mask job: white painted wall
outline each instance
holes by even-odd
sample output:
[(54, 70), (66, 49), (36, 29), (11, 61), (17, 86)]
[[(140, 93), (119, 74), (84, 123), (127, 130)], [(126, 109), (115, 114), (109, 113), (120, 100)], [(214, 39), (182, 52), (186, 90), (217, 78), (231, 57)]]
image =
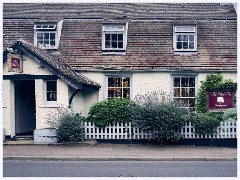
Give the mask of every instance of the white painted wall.
[[(68, 86), (65, 82), (61, 80), (57, 80), (57, 102), (51, 104), (46, 102), (45, 86), (45, 81), (38, 79), (35, 82), (36, 110), (36, 129), (46, 128), (51, 127), (47, 123), (47, 114), (51, 111), (55, 110), (61, 105), (68, 106), (68, 102), (70, 97), (76, 90)], [(138, 94), (144, 94), (152, 91), (156, 91), (160, 90), (165, 91), (168, 95), (171, 91), (172, 85), (172, 74), (165, 72), (133, 72), (131, 75), (131, 97), (133, 98)], [(104, 93), (107, 91), (106, 82), (106, 73), (100, 72), (83, 72), (81, 73), (93, 80), (101, 85), (100, 91), (94, 90), (83, 90), (78, 93), (74, 98), (72, 102), (72, 108), (75, 113), (82, 113), (82, 115), (87, 116), (90, 107), (94, 104), (105, 99)], [(14, 83), (9, 80), (3, 80), (3, 126), (6, 130), (6, 134), (14, 136), (15, 134), (15, 118), (14, 95)], [(26, 56), (24, 56), (23, 65), (23, 74), (46, 75), (50, 75), (52, 74), (45, 69), (39, 68), (39, 64), (33, 60)], [(225, 79), (233, 79), (234, 82), (237, 82), (237, 73), (222, 73)], [(196, 79), (197, 89), (200, 85), (200, 82), (206, 78), (207, 73), (199, 73)], [(5, 62), (3, 66), (3, 75), (17, 74), (13, 72), (8, 72), (7, 62)]]
[(143, 94), (154, 91), (162, 91), (167, 93), (168, 94), (170, 93), (171, 89), (171, 83), (170, 85), (171, 80), (171, 76), (169, 73), (159, 72), (139, 72), (141, 73), (136, 72), (138, 73), (133, 73), (132, 78), (132, 95), (133, 99), (137, 94), (145, 95)]
[(8, 80), (3, 80), (3, 86), (2, 84), (3, 89), (2, 93), (3, 105), (3, 129), (4, 127), (6, 131), (6, 135), (14, 135), (15, 133), (15, 109), (14, 104), (15, 100), (14, 95), (14, 85), (12, 81)]

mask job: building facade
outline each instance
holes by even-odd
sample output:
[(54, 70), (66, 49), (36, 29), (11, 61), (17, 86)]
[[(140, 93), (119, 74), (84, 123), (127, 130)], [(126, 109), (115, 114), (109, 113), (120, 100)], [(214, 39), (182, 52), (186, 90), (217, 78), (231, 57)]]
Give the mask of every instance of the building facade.
[(3, 43), (4, 47), (3, 58), (3, 124), (7, 135), (16, 136), (35, 130), (49, 127), (46, 118), (48, 113), (62, 105), (71, 108), (77, 113), (87, 116), (89, 109), (93, 104), (106, 99), (122, 97), (132, 99), (138, 94), (143, 94), (153, 91), (163, 91), (175, 98), (184, 100), (188, 105), (189, 111), (194, 111), (197, 92), (202, 80), (209, 74), (221, 73), (225, 79), (232, 79), (235, 83), (237, 79), (237, 16), (233, 4), (205, 3), (196, 3), (120, 4), (43, 4), (19, 4), (4, 3), (3, 8)]

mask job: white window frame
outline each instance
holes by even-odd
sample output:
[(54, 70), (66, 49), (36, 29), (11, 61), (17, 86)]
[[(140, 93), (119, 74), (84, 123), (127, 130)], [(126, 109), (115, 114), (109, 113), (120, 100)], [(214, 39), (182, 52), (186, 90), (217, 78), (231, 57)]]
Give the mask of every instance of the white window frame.
[(36, 24), (35, 26), (34, 24), (34, 29), (41, 30), (55, 30), (56, 29), (56, 25), (52, 24), (48, 24), (44, 25), (45, 24), (39, 24), (41, 25)]
[[(102, 50), (119, 51), (119, 50), (121, 51), (125, 51), (126, 49), (126, 38), (127, 40), (126, 33), (126, 25), (109, 24), (107, 25), (102, 25)], [(106, 42), (105, 35), (107, 34), (123, 34), (123, 48), (111, 48), (111, 47), (109, 48), (105, 47), (105, 40)]]
[[(174, 25), (173, 28), (173, 43), (174, 51), (177, 52), (196, 52), (197, 50), (197, 27), (194, 25)], [(183, 46), (182, 49), (177, 49), (177, 35), (194, 35), (194, 48), (192, 49), (183, 49)], [(189, 44), (189, 39), (188, 42)]]
[[(171, 92), (173, 100), (174, 99), (188, 99), (188, 103), (188, 107), (184, 107), (189, 111), (187, 112), (194, 112), (196, 111), (196, 97), (198, 92), (197, 91), (197, 76), (195, 75), (183, 75), (179, 74), (181, 75), (172, 75), (171, 88)], [(181, 85), (182, 78), (188, 78), (188, 86), (186, 87)], [(176, 78), (180, 78), (180, 85), (178, 88), (177, 86), (175, 87), (174, 84), (174, 79)], [(188, 89), (188, 97), (184, 96), (182, 96), (182, 91), (183, 87), (184, 89)], [(189, 92), (190, 88), (194, 88), (194, 92), (195, 96), (194, 97), (192, 96), (189, 97)], [(196, 85), (192, 86), (189, 86), (189, 78), (194, 78), (194, 84)], [(174, 96), (174, 90), (175, 88), (177, 89), (179, 88), (180, 89), (179, 96)], [(190, 106), (189, 101), (189, 99), (194, 99), (195, 106), (194, 107), (190, 107), (189, 104)], [(190, 111), (190, 109), (195, 109), (194, 111), (192, 110)]]
[[(113, 98), (109, 98), (108, 96), (108, 92), (109, 88), (120, 88), (122, 92), (122, 97), (114, 97), (117, 98), (123, 98), (123, 89), (129, 89), (129, 94), (130, 92), (129, 98), (126, 99), (132, 99), (132, 80), (131, 75), (127, 74), (128, 75), (124, 74), (119, 74), (121, 75), (106, 75), (105, 86), (105, 91), (104, 95), (105, 99), (115, 99)], [(109, 79), (110, 78), (129, 78), (130, 83), (127, 85), (129, 85), (128, 87), (124, 87), (124, 86), (123, 83), (121, 87), (109, 87), (108, 83)]]
[[(45, 95), (44, 98), (45, 96), (45, 101), (47, 104), (54, 105), (57, 103), (58, 95), (57, 90), (58, 92), (57, 87), (57, 83), (58, 85), (57, 80), (46, 80), (45, 83), (45, 92), (44, 90)], [(47, 93), (49, 92), (47, 89), (47, 82), (54, 82), (52, 81), (56, 82), (56, 100), (54, 101), (48, 101), (47, 97)]]
[[(35, 41), (36, 46), (42, 49), (56, 49), (57, 44), (56, 31), (37, 31), (35, 37), (36, 43)], [(44, 33), (48, 33), (49, 35), (49, 43), (48, 44), (44, 44), (44, 43), (41, 45), (38, 44), (38, 39), (37, 38), (39, 33), (46, 34)], [(53, 46), (50, 44), (50, 33), (55, 34), (55, 46)]]
[[(42, 49), (57, 49), (58, 45), (57, 42), (58, 44), (57, 33), (57, 29), (55, 24), (35, 24), (33, 30), (34, 28), (34, 45)], [(43, 44), (38, 44), (38, 35), (39, 33), (43, 33), (44, 34), (49, 33), (49, 43), (47, 44), (41, 43)], [(50, 33), (56, 34), (55, 35), (55, 44), (54, 46), (50, 44)]]

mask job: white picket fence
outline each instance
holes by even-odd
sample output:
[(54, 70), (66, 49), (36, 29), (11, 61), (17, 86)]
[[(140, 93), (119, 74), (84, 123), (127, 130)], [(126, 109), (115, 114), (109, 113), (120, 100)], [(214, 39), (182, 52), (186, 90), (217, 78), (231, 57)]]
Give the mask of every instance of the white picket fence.
[[(152, 135), (144, 130), (134, 127), (133, 128), (131, 123), (116, 123), (112, 126), (108, 126), (105, 128), (97, 128), (93, 123), (89, 122), (85, 122), (85, 139), (150, 139)], [(212, 138), (211, 134), (200, 135), (196, 133), (195, 134), (195, 129), (192, 123), (191, 122), (187, 122), (185, 126), (180, 130), (180, 135), (185, 139), (196, 139), (213, 138), (217, 139), (224, 138), (237, 138), (237, 126), (236, 121), (227, 121), (225, 122), (221, 122), (220, 126), (218, 127), (217, 128), (217, 133), (215, 133)]]

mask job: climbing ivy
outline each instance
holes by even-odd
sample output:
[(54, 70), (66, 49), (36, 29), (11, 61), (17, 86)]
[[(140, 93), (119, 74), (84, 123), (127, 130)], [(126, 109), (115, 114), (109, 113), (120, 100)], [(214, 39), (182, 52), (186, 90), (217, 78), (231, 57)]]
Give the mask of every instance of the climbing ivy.
[[(212, 75), (207, 75), (206, 80), (202, 81), (201, 82), (201, 86), (200, 86), (198, 94), (196, 98), (197, 102), (196, 103), (196, 109), (197, 113), (192, 115), (192, 120), (190, 120), (194, 123), (196, 132), (200, 134), (209, 133), (213, 134), (215, 132), (216, 128), (220, 123), (223, 119), (222, 118), (222, 114), (224, 113), (218, 112), (208, 112), (207, 105), (207, 92), (210, 90), (215, 90), (213, 89), (222, 90), (231, 90), (235, 92), (237, 87), (236, 83), (233, 83), (232, 79), (223, 80), (223, 76), (220, 74), (210, 74)], [(235, 103), (236, 101), (236, 96), (235, 98)]]
[(199, 113), (206, 113), (207, 111), (207, 91), (213, 89), (226, 89), (236, 91), (237, 86), (235, 85), (237, 84), (232, 82), (234, 81), (230, 79), (224, 80), (223, 81), (223, 76), (220, 74), (210, 74), (212, 75), (207, 75), (206, 80), (202, 81), (201, 82), (201, 86), (200, 86), (198, 94), (196, 98), (197, 102), (196, 103), (196, 111)]

